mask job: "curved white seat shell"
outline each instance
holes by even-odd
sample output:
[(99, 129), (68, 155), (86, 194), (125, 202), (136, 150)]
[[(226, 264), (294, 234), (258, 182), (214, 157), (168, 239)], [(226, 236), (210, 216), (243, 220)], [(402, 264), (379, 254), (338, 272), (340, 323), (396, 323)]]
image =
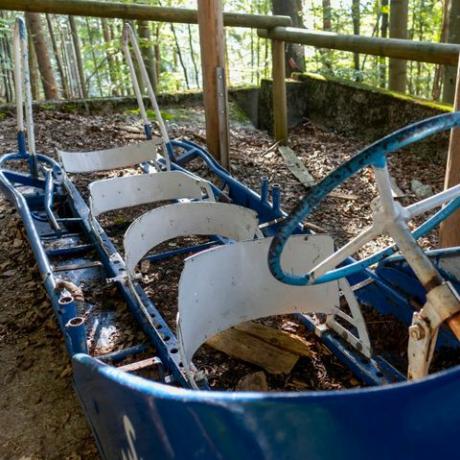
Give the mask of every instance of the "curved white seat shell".
[(154, 209), (137, 218), (130, 226), (124, 236), (124, 248), (127, 271), (132, 275), (137, 264), (150, 250), (163, 242), (173, 238), (191, 235), (218, 235), (238, 241), (252, 239), (258, 232), (258, 221), (256, 212), (247, 208), (231, 204), (207, 202), (200, 202), (176, 203)]
[(92, 214), (95, 217), (105, 212), (134, 206), (166, 200), (185, 199), (201, 199), (206, 195), (209, 200), (214, 201), (214, 196), (209, 182), (179, 171), (166, 171), (158, 173), (144, 174), (96, 181), (89, 184), (90, 196), (90, 206)]
[(115, 148), (90, 152), (69, 152), (58, 150), (58, 154), (65, 171), (72, 173), (83, 173), (101, 171), (127, 167), (139, 164), (143, 162), (156, 160), (156, 146), (162, 143), (160, 138), (155, 138), (152, 140), (148, 140), (143, 142)]
[[(179, 284), (179, 301), (178, 333), (182, 356), (188, 366), (197, 349), (210, 337), (242, 322), (275, 315), (317, 312), (332, 314), (339, 305), (339, 290), (338, 283), (334, 282), (313, 286), (293, 286), (282, 283), (273, 277), (269, 270), (267, 258), (269, 248), (272, 238), (263, 238), (217, 247), (190, 257), (186, 260)], [(282, 265), (287, 272), (298, 273), (306, 271), (334, 252), (333, 239), (327, 235), (294, 235), (288, 241), (282, 255)]]

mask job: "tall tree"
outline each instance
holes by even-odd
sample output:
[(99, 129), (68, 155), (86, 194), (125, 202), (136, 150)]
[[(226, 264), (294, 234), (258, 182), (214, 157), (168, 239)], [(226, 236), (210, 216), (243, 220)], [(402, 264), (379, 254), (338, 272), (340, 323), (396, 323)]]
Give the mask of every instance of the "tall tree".
[[(91, 76), (87, 80), (88, 84), (92, 76), (95, 76), (97, 85), (99, 92), (99, 94), (102, 98), (103, 94), (102, 83), (100, 74), (99, 69), (100, 66), (97, 61), (96, 50), (96, 45), (93, 34), (93, 28), (87, 16), (85, 19), (86, 23), (87, 31), (90, 47), (90, 51), (93, 63), (93, 72)], [(88, 89), (89, 91), (89, 86)]]
[[(432, 90), (432, 98), (437, 101), (441, 96), (442, 84), (444, 77), (445, 71), (445, 67), (437, 64), (435, 71)], [(448, 19), (449, 5), (449, 0), (443, 0), (443, 12), (442, 17), (441, 30), (439, 40), (441, 42), (446, 42), (447, 40)]]
[(192, 62), (194, 73), (196, 85), (198, 87), (200, 87), (200, 79), (199, 72), (195, 56), (195, 53), (193, 44), (193, 40), (192, 29), (190, 25), (190, 24), (187, 25), (188, 29), (188, 37), (189, 43), (190, 57)]
[[(302, 13), (302, 0), (272, 0), (272, 8), (273, 14), (280, 15), (290, 16), (294, 27), (304, 28)], [(304, 46), (299, 44), (289, 43), (286, 46), (286, 75), (289, 76), (294, 72), (301, 72), (305, 71), (305, 55)]]
[[(352, 0), (352, 14), (353, 30), (353, 34), (356, 35), (360, 35), (360, 27), (361, 23), (360, 14), (360, 0)], [(354, 53), (354, 67), (356, 71), (360, 71), (360, 58), (359, 53)]]
[[(322, 0), (322, 13), (323, 31), (330, 32), (332, 29), (332, 15), (331, 0)], [(331, 71), (332, 66), (330, 56), (331, 58), (331, 54), (328, 50), (320, 49), (320, 53), (323, 65), (325, 71)]]
[(58, 96), (57, 84), (55, 79), (47, 46), (41, 22), (41, 17), (39, 13), (31, 13), (27, 12), (25, 15), (27, 26), (32, 38), (37, 58), (38, 67), (41, 75), (45, 96), (46, 99), (56, 99)]
[(184, 76), (185, 81), (187, 89), (190, 89), (190, 87), (188, 75), (187, 68), (184, 61), (179, 41), (177, 33), (173, 23), (170, 24), (171, 28), (171, 32), (172, 31), (175, 43), (175, 47), (180, 64), (183, 70)]
[[(408, 0), (391, 0), (390, 7), (390, 38), (400, 38), (405, 39), (407, 38), (408, 24)], [(389, 88), (394, 91), (405, 92), (406, 88), (407, 74), (407, 64), (405, 60), (397, 59), (390, 59), (389, 70)]]
[(5, 37), (0, 37), (0, 66), (3, 83), (4, 91), (4, 95), (7, 102), (11, 102), (14, 97), (12, 88), (12, 84), (10, 68), (9, 64), (10, 64), (9, 54), (8, 43)]
[(37, 60), (36, 53), (33, 44), (32, 38), (30, 34), (28, 34), (28, 54), (29, 68), (30, 82), (32, 98), (34, 100), (38, 100), (40, 97), (40, 79)]
[[(388, 27), (389, 23), (388, 19), (389, 17), (388, 13), (389, 11), (388, 0), (381, 0), (380, 5), (380, 10), (378, 14), (381, 16), (380, 30), (380, 34), (381, 38), (388, 38)], [(386, 58), (382, 56), (379, 60), (379, 74), (380, 86), (384, 88), (386, 87), (386, 71), (387, 73)]]
[(154, 90), (156, 90), (157, 81), (157, 77), (155, 63), (155, 55), (152, 40), (150, 25), (149, 21), (137, 21), (138, 28), (138, 32), (140, 37), (140, 46), (142, 55), (150, 80), (152, 83)]
[[(10, 41), (6, 37), (5, 35), (0, 35), (0, 63), (1, 73), (3, 80), (5, 95), (6, 102), (12, 102), (14, 98), (13, 85), (14, 87), (11, 65), (12, 60), (11, 59)], [(0, 10), (0, 18), (3, 19), (5, 18), (4, 12)]]
[(57, 43), (56, 37), (54, 31), (53, 25), (52, 18), (50, 14), (46, 14), (46, 18), (54, 55), (63, 90), (63, 94), (66, 99), (69, 98), (69, 94), (68, 83), (65, 75), (61, 55)]
[(71, 34), (75, 56), (76, 63), (78, 72), (79, 86), (81, 93), (81, 97), (86, 98), (88, 95), (82, 57), (80, 41), (76, 22), (74, 16), (68, 16)]
[(119, 95), (117, 80), (116, 64), (115, 59), (113, 55), (112, 48), (112, 36), (110, 28), (108, 24), (107, 19), (101, 18), (101, 23), (103, 34), (104, 41), (105, 45), (105, 51), (107, 63), (109, 71), (109, 75), (111, 87), (111, 92), (114, 97)]
[(159, 81), (161, 72), (161, 63), (162, 55), (161, 57), (160, 39), (161, 23), (157, 23), (155, 31), (155, 41), (154, 45), (155, 59), (155, 64), (157, 80)]
[(332, 29), (332, 15), (331, 0), (322, 0), (322, 8), (323, 30), (326, 31), (331, 31)]
[[(450, 5), (448, 13), (447, 40), (450, 43), (460, 43), (460, 2), (457, 0), (450, 0)], [(448, 66), (445, 68), (444, 79), (444, 83), (442, 100), (446, 103), (453, 103), (455, 93), (456, 79), (456, 68), (452, 66)]]

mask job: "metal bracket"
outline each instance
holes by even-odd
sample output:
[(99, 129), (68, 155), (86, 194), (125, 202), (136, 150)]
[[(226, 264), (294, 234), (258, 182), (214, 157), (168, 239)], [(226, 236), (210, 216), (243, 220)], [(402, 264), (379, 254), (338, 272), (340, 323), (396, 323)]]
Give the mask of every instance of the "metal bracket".
[[(351, 287), (346, 279), (341, 279), (339, 282), (339, 287), (348, 304), (350, 314), (346, 313), (338, 307), (335, 313), (327, 316), (326, 325), (328, 328), (333, 330), (354, 348), (368, 358), (372, 358), (372, 350), (367, 328), (361, 310), (359, 303), (358, 303)], [(343, 322), (347, 323), (352, 327), (346, 327)], [(338, 319), (342, 320), (340, 323)]]
[(460, 311), (460, 300), (458, 294), (450, 282), (445, 282), (430, 290), (427, 294), (427, 301), (424, 306), (419, 312), (415, 312), (413, 316), (412, 324), (409, 328), (408, 359), (409, 363), (408, 370), (408, 379), (418, 379), (426, 376), (428, 373), (435, 347), (440, 325), (449, 318)]

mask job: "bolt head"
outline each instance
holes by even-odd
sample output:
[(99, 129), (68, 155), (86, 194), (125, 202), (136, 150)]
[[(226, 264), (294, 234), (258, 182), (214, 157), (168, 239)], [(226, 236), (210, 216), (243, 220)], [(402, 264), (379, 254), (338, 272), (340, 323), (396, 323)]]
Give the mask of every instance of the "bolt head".
[(424, 338), (425, 334), (424, 330), (423, 329), (420, 325), (416, 324), (411, 326), (410, 325), (409, 331), (410, 337), (415, 340), (420, 340)]

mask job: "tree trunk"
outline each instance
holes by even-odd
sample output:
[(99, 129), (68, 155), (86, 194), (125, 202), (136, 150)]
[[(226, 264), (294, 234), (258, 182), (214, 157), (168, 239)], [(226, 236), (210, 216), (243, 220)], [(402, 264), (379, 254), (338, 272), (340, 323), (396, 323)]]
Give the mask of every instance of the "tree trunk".
[[(4, 85), (6, 102), (12, 102), (14, 98), (13, 86), (14, 86), (11, 64), (12, 63), (10, 45), (9, 41), (7, 40), (5, 36), (0, 36), (0, 61), (2, 70), (2, 74)], [(0, 18), (5, 18), (3, 11), (0, 11)]]
[[(302, 13), (302, 0), (272, 0), (272, 11), (274, 15), (281, 15), (290, 16), (294, 27), (304, 28)], [(286, 66), (286, 74), (288, 78), (293, 72), (305, 72), (305, 53), (303, 45), (292, 43), (288, 43), (286, 46), (285, 58)]]
[(58, 99), (58, 94), (56, 82), (52, 68), (46, 42), (41, 23), (41, 18), (39, 13), (30, 13), (26, 12), (25, 16), (28, 28), (31, 34), (37, 58), (38, 65), (42, 79), (45, 96), (46, 99)]
[(62, 87), (64, 98), (69, 98), (69, 92), (68, 83), (65, 75), (61, 55), (57, 43), (53, 28), (52, 17), (48, 14), (46, 14), (46, 18), (50, 37), (57, 66), (59, 75), (61, 80)]
[[(323, 27), (323, 31), (328, 32), (332, 30), (332, 17), (331, 0), (322, 0), (322, 5)], [(320, 49), (320, 53), (323, 66), (325, 71), (331, 71), (330, 52), (329, 50), (323, 50), (325, 49), (321, 50)]]
[(200, 77), (198, 67), (196, 62), (195, 53), (193, 45), (193, 40), (192, 29), (189, 23), (188, 26), (188, 35), (189, 43), (190, 55), (194, 71), (196, 85), (198, 89), (200, 86)]
[(157, 80), (155, 64), (155, 55), (153, 47), (150, 27), (150, 23), (147, 21), (137, 21), (138, 32), (140, 39), (140, 46), (142, 55), (150, 80), (155, 92), (156, 90), (156, 86)]
[[(125, 71), (124, 66), (125, 61), (121, 47), (116, 47), (117, 51), (115, 55), (115, 59), (117, 71), (117, 75), (120, 86), (120, 91), (122, 95), (132, 95), (132, 89), (129, 82), (130, 78), (125, 78), (130, 73)], [(118, 43), (122, 34), (122, 25), (120, 24), (117, 25), (113, 23), (110, 26), (110, 31), (112, 39), (115, 43)]]
[[(436, 101), (440, 100), (442, 87), (442, 82), (444, 78), (445, 71), (445, 67), (437, 64), (435, 71), (432, 92), (432, 98)], [(443, 0), (443, 13), (441, 30), (440, 37), (440, 42), (447, 42), (448, 17), (449, 5), (449, 0)]]
[(154, 44), (155, 60), (156, 71), (157, 81), (157, 86), (160, 79), (161, 71), (161, 51), (159, 41), (160, 43), (160, 24), (157, 24), (156, 30), (155, 33), (155, 46)]
[(322, 0), (323, 25), (323, 30), (326, 31), (331, 31), (332, 29), (332, 15), (331, 0)]
[[(352, 0), (352, 14), (353, 30), (353, 34), (356, 35), (360, 35), (360, 0)], [(354, 53), (354, 67), (356, 71), (360, 71), (360, 57), (359, 53)]]
[[(389, 23), (388, 18), (388, 13), (389, 9), (388, 4), (388, 0), (381, 0), (381, 19), (380, 34), (381, 38), (388, 38), (388, 27)], [(379, 59), (379, 75), (380, 85), (382, 88), (386, 88), (387, 77), (387, 73), (386, 58), (381, 56)]]
[(40, 100), (40, 83), (41, 85), (40, 79), (37, 60), (36, 53), (33, 44), (32, 38), (30, 32), (28, 35), (28, 46), (29, 50), (28, 55), (29, 67), (30, 81), (32, 97), (33, 100)]
[(109, 72), (109, 76), (111, 85), (111, 93), (114, 97), (119, 95), (116, 74), (115, 62), (113, 54), (111, 49), (112, 45), (112, 39), (111, 32), (106, 19), (102, 17), (101, 24), (105, 46), (105, 51), (108, 68)]
[(5, 37), (0, 37), (0, 66), (4, 89), (4, 94), (6, 102), (10, 102), (14, 99), (11, 82), (10, 80), (9, 61), (6, 47), (8, 46), (4, 38)]
[[(400, 38), (407, 39), (408, 10), (408, 0), (391, 0), (390, 17), (390, 38)], [(389, 72), (389, 88), (394, 91), (405, 92), (406, 88), (407, 74), (407, 63), (405, 60), (397, 59), (390, 59)]]
[(179, 41), (177, 35), (176, 30), (173, 23), (170, 24), (171, 28), (171, 32), (172, 31), (175, 42), (175, 46), (178, 58), (181, 66), (183, 70), (186, 87), (188, 89), (190, 89), (190, 87), (187, 69), (183, 59), (182, 53)]
[[(450, 43), (460, 43), (460, 2), (457, 0), (450, 0), (450, 7), (448, 15), (447, 40)], [(454, 100), (456, 80), (456, 68), (452, 66), (447, 66), (445, 69), (443, 95), (442, 100), (446, 103), (452, 104)]]
[(79, 86), (82, 93), (80, 97), (87, 98), (88, 94), (85, 77), (80, 43), (76, 22), (74, 16), (68, 16), (71, 33), (78, 73), (79, 82)]
[[(92, 76), (95, 76), (97, 85), (99, 92), (99, 94), (102, 98), (103, 94), (102, 84), (99, 71), (99, 66), (97, 62), (96, 51), (96, 44), (94, 40), (93, 33), (93, 29), (89, 20), (87, 16), (85, 19), (87, 28), (89, 42), (90, 44), (91, 55), (93, 63), (94, 71)], [(88, 85), (90, 80), (89, 77), (87, 80)], [(89, 86), (88, 89), (89, 92)]]

